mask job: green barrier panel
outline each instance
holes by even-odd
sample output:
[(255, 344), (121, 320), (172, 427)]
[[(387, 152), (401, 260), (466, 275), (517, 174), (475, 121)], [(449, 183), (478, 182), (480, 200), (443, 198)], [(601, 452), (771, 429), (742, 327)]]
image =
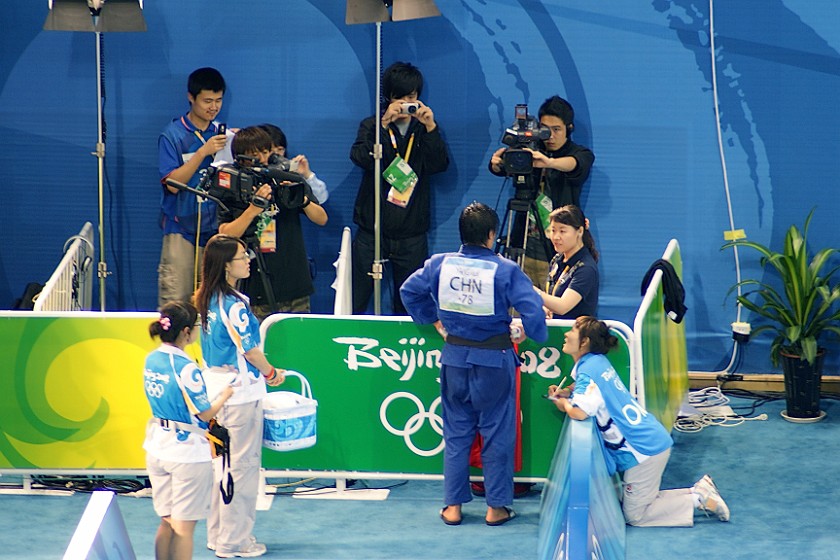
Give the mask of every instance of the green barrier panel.
[[(5, 398), (0, 426), (0, 470), (94, 470), (107, 472), (145, 469), (142, 439), (150, 411), (143, 390), (143, 365), (146, 355), (158, 345), (148, 336), (148, 326), (157, 313), (60, 313), (0, 312), (0, 389)], [(263, 464), (269, 469), (430, 474), (442, 474), (442, 429), (439, 406), (438, 358), (442, 341), (432, 327), (418, 327), (406, 319), (320, 316), (277, 316), (266, 322), (265, 350), (273, 364), (302, 372), (310, 381), (314, 398), (319, 400), (317, 442), (313, 448), (284, 452), (265, 450)], [(523, 471), (516, 476), (545, 478), (564, 416), (540, 395), (572, 370), (572, 361), (560, 352), (566, 326), (552, 321), (549, 342), (540, 346), (528, 341), (522, 347)], [(619, 348), (609, 357), (625, 383), (630, 376), (630, 353), (624, 336), (620, 336)], [(299, 391), (299, 383), (291, 378), (283, 389)], [(196, 343), (186, 350), (196, 359), (201, 355)], [(627, 327), (618, 323), (611, 325), (627, 334)]]
[[(432, 326), (418, 326), (404, 318), (382, 317), (288, 316), (274, 315), (263, 325), (265, 351), (271, 364), (302, 373), (310, 383), (313, 396), (317, 401), (317, 440), (314, 447), (288, 452), (264, 449), (263, 464), (267, 469), (422, 474), (442, 474), (442, 430), (438, 360), (443, 342)], [(564, 333), (573, 323), (552, 321), (549, 330), (549, 340), (540, 346), (528, 340), (519, 348), (522, 360), (523, 468), (516, 476), (542, 478), (547, 475), (554, 450), (565, 416), (540, 395), (571, 372), (573, 361), (561, 352)], [(619, 336), (620, 345), (609, 357), (626, 384), (630, 376), (630, 352), (624, 336)], [(300, 382), (291, 378), (281, 390), (300, 391)], [(624, 332), (627, 328), (619, 323), (610, 323)]]
[[(634, 331), (637, 336), (637, 357), (635, 361), (639, 366), (636, 373), (637, 399), (650, 412), (670, 431), (675, 420), (681, 404), (689, 388), (687, 356), (684, 321), (677, 324), (667, 317), (663, 306), (664, 298), (661, 280), (651, 282), (634, 322)], [(678, 276), (682, 278), (682, 264), (678, 242), (672, 239), (662, 257), (672, 264)]]
[[(46, 314), (6, 312), (0, 315), (0, 391), (4, 396), (3, 413), (0, 422), (0, 469), (82, 469), (115, 470), (145, 468), (145, 454), (142, 448), (145, 425), (151, 414), (143, 389), (143, 365), (147, 354), (158, 345), (148, 335), (148, 325), (159, 315), (155, 313), (78, 313)], [(197, 356), (197, 344), (187, 349), (190, 355)]]

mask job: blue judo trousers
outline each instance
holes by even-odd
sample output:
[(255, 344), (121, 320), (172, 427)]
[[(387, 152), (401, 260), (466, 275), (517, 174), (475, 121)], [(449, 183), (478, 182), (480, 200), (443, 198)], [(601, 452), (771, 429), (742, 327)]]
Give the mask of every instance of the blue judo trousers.
[(515, 424), (515, 369), (519, 361), (511, 348), (504, 353), (501, 367), (474, 365), (466, 367), (441, 365), (441, 390), (445, 440), (444, 473), (445, 504), (459, 504), (469, 502), (472, 498), (468, 482), (470, 453), (476, 430), (483, 436), (483, 442), (481, 451), (487, 506), (500, 507), (511, 504), (513, 500), (513, 455), (516, 431)]
[[(444, 457), (445, 505), (463, 504), (472, 500), (469, 484), (469, 454), (477, 431), (484, 438), (482, 453), (487, 506), (494, 507), (510, 505), (513, 500), (513, 463), (515, 436), (515, 371), (519, 361), (508, 337), (512, 307), (520, 313), (527, 336), (541, 342), (548, 338), (541, 299), (524, 273), (510, 260), (500, 257), (485, 247), (464, 245), (459, 252), (434, 255), (402, 285), (401, 294), (404, 305), (416, 323), (429, 324), (439, 320), (448, 333), (441, 357), (441, 394), (445, 448)], [(508, 344), (483, 345), (488, 340), (506, 340)]]

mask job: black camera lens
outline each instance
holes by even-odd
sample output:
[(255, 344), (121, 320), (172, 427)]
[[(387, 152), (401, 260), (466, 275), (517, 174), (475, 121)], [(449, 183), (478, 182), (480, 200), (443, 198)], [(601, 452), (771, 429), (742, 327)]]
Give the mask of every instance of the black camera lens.
[(502, 154), (503, 165), (506, 173), (510, 175), (519, 174), (527, 174), (532, 172), (533, 168), (533, 155), (529, 151), (522, 149), (508, 149)]

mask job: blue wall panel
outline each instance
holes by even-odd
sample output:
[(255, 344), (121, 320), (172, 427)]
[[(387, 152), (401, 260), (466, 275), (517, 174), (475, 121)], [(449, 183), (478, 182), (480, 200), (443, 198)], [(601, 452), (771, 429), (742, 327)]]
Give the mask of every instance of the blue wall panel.
[[(709, 3), (688, 0), (594, 3), (581, 0), (465, 0), (438, 2), (444, 17), (383, 24), (383, 65), (402, 59), (419, 64), (428, 82), (422, 98), (432, 107), (451, 148), (451, 169), (435, 179), (432, 251), (457, 248), (457, 214), (463, 205), (475, 199), (503, 208), (512, 188), (487, 172), (486, 164), (517, 103), (527, 102), (534, 113), (545, 98), (558, 92), (577, 108), (575, 140), (592, 147), (598, 159), (582, 200), (602, 255), (601, 317), (629, 323), (640, 300), (639, 285), (646, 270), (672, 236), (679, 239), (685, 261), (689, 365), (692, 370), (713, 370), (726, 365), (731, 347), (728, 324), (735, 319), (734, 297), (724, 298), (735, 278), (733, 254), (719, 251), (729, 222), (711, 89)], [(146, 33), (117, 33), (104, 35), (107, 137), (106, 242), (109, 310), (150, 310), (156, 306), (156, 267), (159, 253), (157, 135), (169, 120), (187, 110), (185, 77), (195, 68), (212, 64), (224, 73), (229, 85), (221, 118), (234, 127), (275, 121), (289, 133), (291, 152), (306, 154), (331, 191), (326, 228), (307, 227), (309, 249), (319, 265), (314, 310), (331, 310), (333, 269), (342, 227), (352, 224), (352, 205), (361, 174), (347, 158), (359, 121), (373, 111), (375, 75), (374, 25), (344, 25), (345, 3), (329, 0), (231, 2), (223, 0), (145, 1)], [(765, 0), (758, 11), (753, 2), (714, 3), (718, 90), (729, 193), (736, 227), (745, 229), (751, 239), (777, 245), (790, 223), (801, 223), (811, 208), (818, 205), (811, 238), (819, 246), (838, 244), (834, 224), (840, 201), (835, 193), (840, 152), (838, 98), (840, 87), (840, 15), (833, 0)], [(97, 223), (96, 124), (95, 54), (93, 34), (42, 31), (47, 1), (11, 4), (0, 13), (0, 135), (6, 211), (0, 227), (0, 306), (9, 306), (28, 281), (44, 282), (59, 259), (62, 244), (88, 220)], [(748, 345), (742, 371), (774, 371), (767, 358), (766, 339)], [(837, 344), (831, 340), (834, 351), (826, 372), (838, 373)], [(744, 260), (743, 275), (754, 276), (755, 266)]]

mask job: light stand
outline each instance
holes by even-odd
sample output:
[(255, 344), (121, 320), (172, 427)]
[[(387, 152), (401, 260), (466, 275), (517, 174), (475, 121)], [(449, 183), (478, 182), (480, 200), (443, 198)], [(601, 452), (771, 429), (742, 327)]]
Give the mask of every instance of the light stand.
[[(383, 269), (381, 254), (381, 182), (382, 178), (381, 167), (382, 152), (381, 135), (381, 104), (382, 46), (381, 25), (383, 21), (403, 21), (437, 16), (441, 15), (433, 0), (347, 0), (346, 22), (348, 25), (364, 23), (376, 23), (376, 59), (375, 130), (375, 142), (373, 151), (374, 165), (374, 259), (371, 272), (374, 284), (374, 315), (381, 315), (381, 284)], [(393, 17), (389, 14), (388, 9), (393, 4)]]
[(127, 32), (146, 31), (146, 25), (142, 15), (142, 0), (83, 0), (49, 0), (49, 11), (43, 30), (95, 32), (96, 46), (97, 104), (97, 141), (95, 151), (91, 153), (98, 159), (98, 211), (99, 261), (97, 267), (99, 281), (100, 303), (100, 310), (105, 311), (106, 278), (109, 274), (105, 254), (104, 193), (105, 126), (104, 119), (104, 67), (102, 58), (103, 32)]

